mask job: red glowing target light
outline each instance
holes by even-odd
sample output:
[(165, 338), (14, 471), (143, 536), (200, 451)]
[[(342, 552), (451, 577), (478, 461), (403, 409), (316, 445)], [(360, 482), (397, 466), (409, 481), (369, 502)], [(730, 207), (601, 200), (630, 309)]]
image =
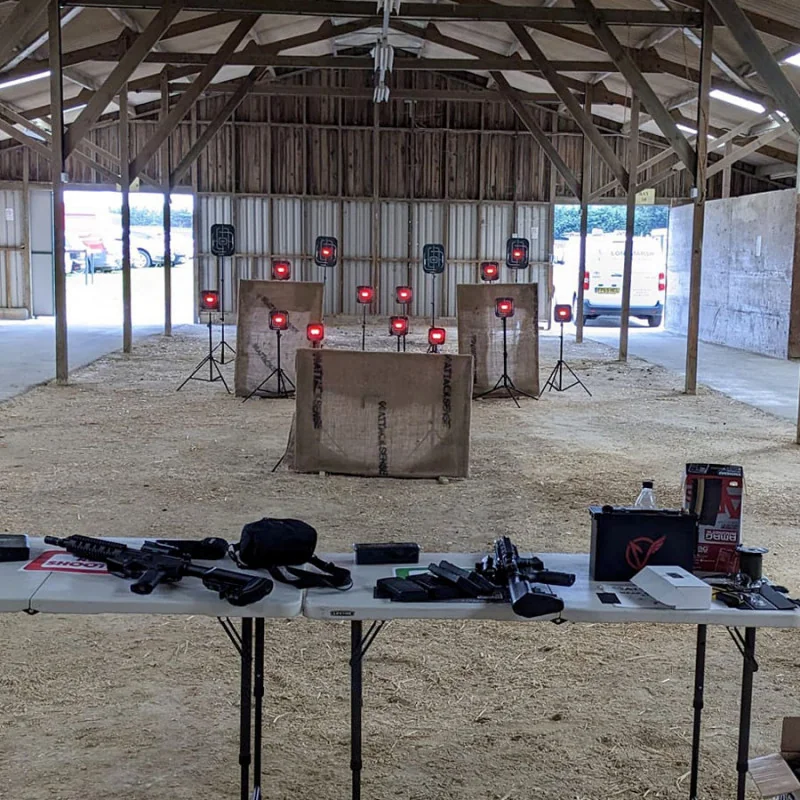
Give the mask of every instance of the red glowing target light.
[(275, 280), (289, 280), (291, 276), (291, 265), (289, 261), (275, 261), (272, 266), (272, 278)]
[(504, 319), (513, 317), (515, 312), (514, 301), (512, 298), (497, 298), (496, 302), (495, 313), (497, 317)]
[(307, 325), (306, 335), (307, 340), (313, 344), (317, 344), (323, 341), (325, 337), (325, 329), (323, 323), (311, 323)]
[(357, 302), (361, 304), (371, 304), (374, 298), (374, 289), (370, 286), (357, 286)]
[(201, 291), (200, 298), (200, 311), (218, 311), (220, 308), (220, 297), (219, 292), (210, 290)]
[(269, 323), (270, 330), (281, 331), (287, 330), (289, 321), (287, 312), (275, 310), (270, 312)]
[(396, 286), (396, 301), (400, 304), (407, 305), (411, 303), (413, 296), (413, 289), (409, 286)]
[(396, 336), (405, 336), (408, 334), (409, 326), (409, 319), (405, 316), (392, 316), (390, 319), (390, 334)]
[(446, 331), (444, 328), (430, 327), (428, 333), (428, 342), (430, 346), (437, 347), (445, 344), (446, 338)]
[(573, 317), (572, 312), (572, 306), (568, 304), (557, 304), (554, 309), (555, 322), (566, 323), (571, 322)]
[(496, 262), (483, 262), (480, 267), (481, 271), (481, 279), (486, 282), (490, 282), (498, 280), (500, 275), (499, 264)]

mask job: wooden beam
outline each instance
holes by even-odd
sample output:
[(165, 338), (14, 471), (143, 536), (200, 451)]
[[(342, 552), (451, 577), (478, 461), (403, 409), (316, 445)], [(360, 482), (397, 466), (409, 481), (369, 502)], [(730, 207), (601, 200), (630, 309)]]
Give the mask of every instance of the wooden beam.
[[(798, 144), (798, 153), (796, 177), (796, 189), (795, 240), (794, 244), (791, 288), (790, 295), (790, 310), (788, 348), (788, 356), (791, 360), (800, 358), (800, 138)], [(796, 442), (800, 445), (800, 405), (798, 411), (797, 437)]]
[[(3, 31), (0, 40), (0, 68), (6, 66), (17, 53), (30, 47), (30, 43), (20, 45), (21, 42), (25, 42), (27, 36), (40, 25), (46, 28), (48, 18), (46, 13), (48, 6), (48, 0), (20, 0), (3, 24)], [(38, 30), (34, 36), (41, 36)], [(39, 48), (39, 43), (33, 49)]]
[[(172, 336), (172, 280), (171, 216), (170, 141), (168, 136), (161, 150), (161, 180), (164, 199), (162, 213), (162, 220), (164, 243), (164, 335), (168, 337)], [(167, 71), (162, 69), (161, 78), (161, 119), (165, 120), (169, 114), (169, 84)]]
[(701, 79), (698, 101), (697, 130), (697, 154), (695, 176), (695, 200), (694, 204), (688, 312), (686, 362), (685, 371), (685, 393), (692, 395), (697, 393), (698, 357), (704, 229), (705, 225), (705, 209), (708, 187), (708, 139), (710, 119), (710, 99), (714, 29), (714, 14), (709, 0), (703, 0), (704, 23), (702, 28)]
[[(277, 68), (297, 68), (375, 70), (373, 59), (367, 54), (358, 56), (338, 55), (327, 56), (314, 54), (274, 57), (264, 47), (257, 50), (246, 49), (234, 54), (228, 62), (228, 66), (271, 66)], [(511, 70), (539, 74), (543, 73), (539, 67), (517, 57), (510, 57), (497, 54), (493, 56), (474, 59), (396, 57), (393, 62), (392, 71), (426, 70), (443, 71), (461, 70), (470, 71)], [(170, 51), (150, 54), (143, 60), (147, 63), (195, 65), (201, 66), (210, 62), (214, 54)], [(557, 72), (618, 72), (612, 61), (559, 60), (549, 60), (549, 66)], [(117, 60), (117, 54), (109, 52), (92, 60), (113, 62)], [(642, 71), (661, 72), (652, 65), (646, 65)]]
[(182, 5), (178, 0), (168, 0), (150, 22), (145, 30), (125, 53), (110, 74), (99, 91), (95, 93), (77, 119), (70, 127), (65, 140), (65, 154), (69, 155), (79, 142), (92, 127), (121, 88), (161, 36), (181, 9)]
[(52, 159), (51, 167), (53, 208), (53, 264), (54, 274), (56, 379), (59, 384), (66, 384), (68, 379), (67, 299), (66, 294), (65, 253), (66, 248), (64, 190), (65, 162), (63, 104), (63, 86), (61, 70), (61, 18), (58, 0), (50, 0), (48, 10), (49, 51), (51, 115), (53, 126)]
[(501, 72), (491, 72), (491, 76), (497, 84), (500, 92), (507, 100), (521, 121), (534, 137), (558, 172), (561, 174), (569, 189), (576, 197), (580, 197), (580, 185), (575, 175), (564, 161), (548, 137), (538, 124), (531, 110), (523, 103), (516, 91), (508, 82)]
[(792, 130), (792, 124), (787, 122), (764, 134), (748, 144), (738, 148), (734, 149), (731, 153), (715, 163), (707, 170), (707, 177), (710, 178), (723, 171), (733, 164), (758, 150), (763, 146), (785, 135)]
[(123, 340), (123, 353), (130, 353), (132, 349), (132, 297), (131, 274), (130, 211), (130, 186), (132, 179), (129, 169), (130, 146), (129, 139), (128, 98), (127, 86), (123, 83), (119, 96), (119, 159), (122, 166), (121, 197), (122, 259)]
[[(591, 185), (592, 148), (591, 141), (584, 135), (582, 142), (581, 202), (580, 236), (576, 312), (576, 343), (582, 343), (584, 330), (584, 284), (587, 261), (588, 216)], [(591, 119), (592, 107), (592, 94), (593, 88), (592, 84), (587, 84), (585, 94), (584, 111)]]
[(646, 81), (639, 70), (609, 27), (598, 13), (590, 0), (573, 0), (573, 4), (586, 15), (589, 25), (612, 59), (617, 65), (628, 82), (679, 157), (694, 174), (697, 156), (656, 94)]
[(166, 119), (162, 120), (154, 133), (131, 163), (130, 168), (131, 179), (136, 178), (144, 169), (166, 139), (179, 124), (200, 96), (242, 41), (256, 21), (251, 17), (239, 22), (215, 54), (213, 59), (202, 71), (181, 96)]
[(16, 127), (3, 117), (2, 113), (0, 113), (0, 130), (1, 130), (42, 157), (48, 160), (52, 160), (52, 151), (43, 143), (25, 133)]
[(590, 141), (623, 188), (627, 190), (629, 181), (629, 175), (616, 154), (594, 124), (590, 116), (582, 107), (562, 78), (530, 35), (524, 25), (517, 23), (509, 23), (510, 28), (535, 65), (540, 69), (545, 78), (562, 101), (583, 133)]
[[(445, 21), (516, 21), (528, 23), (555, 21), (565, 24), (582, 24), (586, 19), (574, 9), (567, 8), (491, 5), (472, 3), (455, 7), (449, 4), (443, 5), (422, 2), (412, 3), (403, 2), (399, 12), (392, 16), (407, 20), (420, 20), (439, 19)], [(375, 14), (375, 4), (366, 0), (292, 0), (291, 4), (283, 0), (185, 0), (185, 9), (193, 11), (230, 11), (242, 14), (310, 15), (324, 17), (365, 17)], [(699, 27), (701, 17), (695, 12), (615, 9), (602, 9), (603, 20), (610, 25), (659, 27)], [(159, 0), (114, 0), (115, 7), (133, 9), (160, 8)], [(105, 0), (66, 0), (65, 6), (80, 5), (86, 7), (107, 7)]]
[(170, 186), (173, 187), (179, 183), (221, 128), (243, 101), (256, 82), (265, 74), (267, 68), (256, 68), (247, 76), (240, 81), (238, 89), (228, 100), (226, 104), (206, 128), (169, 177)]
[[(113, 18), (127, 29), (141, 35), (145, 31), (145, 26), (137, 21), (128, 11), (109, 6), (106, 10)], [(154, 52), (164, 52), (165, 50), (162, 44), (156, 43), (153, 47)]]
[(750, 18), (742, 10), (734, 0), (711, 0), (711, 4), (719, 17), (726, 25), (729, 31), (777, 100), (782, 110), (792, 122), (797, 133), (800, 134), (800, 96), (759, 36)]
[[(626, 205), (626, 229), (623, 268), (622, 292), (620, 318), (619, 360), (624, 362), (628, 360), (630, 318), (631, 302), (632, 274), (634, 248), (636, 201), (636, 180), (631, 180), (627, 188)], [(640, 108), (635, 92), (632, 97), (631, 114), (631, 132), (628, 145), (629, 153), (628, 169), (631, 175), (635, 176), (638, 171), (639, 155), (639, 118)]]

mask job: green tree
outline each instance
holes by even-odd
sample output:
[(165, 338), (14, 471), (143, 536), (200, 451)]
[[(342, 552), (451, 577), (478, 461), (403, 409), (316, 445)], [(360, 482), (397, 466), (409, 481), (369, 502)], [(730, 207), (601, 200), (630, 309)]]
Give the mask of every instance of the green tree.
[[(600, 229), (606, 233), (626, 229), (626, 208), (621, 205), (593, 205), (589, 207), (588, 222), (589, 231)], [(643, 205), (637, 207), (635, 218), (635, 235), (642, 236), (649, 235), (653, 229), (668, 227), (669, 207), (662, 205)], [(555, 238), (564, 238), (569, 234), (580, 232), (580, 205), (561, 205), (555, 207)]]

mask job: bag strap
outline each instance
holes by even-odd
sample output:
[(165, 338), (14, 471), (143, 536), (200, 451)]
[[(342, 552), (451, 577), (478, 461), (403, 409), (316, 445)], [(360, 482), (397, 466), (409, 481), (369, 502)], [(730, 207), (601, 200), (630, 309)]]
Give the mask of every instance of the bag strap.
[[(326, 562), (313, 554), (307, 563), (316, 568), (316, 572), (299, 568), (295, 566), (278, 566), (272, 565), (265, 567), (273, 579), (279, 582), (293, 586), (300, 589), (328, 587), (344, 591), (350, 589), (353, 585), (350, 571), (331, 562)], [(230, 556), (240, 568), (250, 568), (241, 561), (239, 554), (239, 543), (230, 545)]]

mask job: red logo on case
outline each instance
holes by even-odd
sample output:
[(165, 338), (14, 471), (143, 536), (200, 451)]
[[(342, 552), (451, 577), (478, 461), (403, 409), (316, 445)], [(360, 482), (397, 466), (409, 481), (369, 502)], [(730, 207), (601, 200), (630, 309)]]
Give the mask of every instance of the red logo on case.
[(627, 546), (625, 555), (627, 564), (637, 572), (647, 566), (652, 556), (665, 545), (666, 535), (655, 540), (645, 537), (639, 537), (630, 541)]

